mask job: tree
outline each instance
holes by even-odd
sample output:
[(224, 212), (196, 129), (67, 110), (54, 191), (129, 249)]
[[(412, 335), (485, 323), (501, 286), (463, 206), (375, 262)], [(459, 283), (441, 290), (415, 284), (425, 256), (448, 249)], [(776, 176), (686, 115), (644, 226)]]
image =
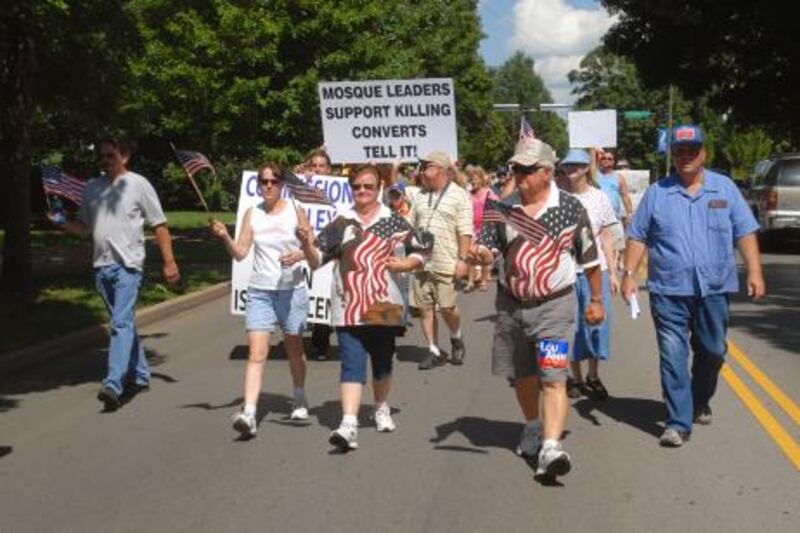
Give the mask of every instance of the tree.
[(800, 82), (800, 42), (795, 35), (796, 17), (780, 10), (767, 4), (742, 0), (722, 2), (710, 0), (679, 0), (668, 2), (643, 2), (636, 0), (603, 0), (603, 5), (619, 19), (604, 38), (605, 44), (616, 53), (631, 57), (649, 87), (662, 87), (673, 84), (681, 88), (689, 98), (705, 97), (712, 108), (727, 115), (732, 122), (742, 125), (759, 125), (772, 134), (789, 135), (796, 146), (800, 141), (800, 101), (795, 97)]
[(138, 40), (130, 25), (124, 0), (45, 0), (34, 2), (14, 0), (5, 3), (0, 21), (0, 93), (2, 97), (0, 137), (0, 196), (3, 200), (5, 238), (3, 246), (3, 262), (0, 288), (27, 293), (32, 287), (29, 230), (30, 221), (31, 157), (47, 143), (79, 146), (96, 135), (102, 126), (112, 123), (118, 109), (117, 98), (126, 73), (127, 56), (137, 52)]
[[(538, 108), (541, 103), (552, 103), (552, 98), (542, 79), (535, 71), (535, 64), (534, 59), (519, 50), (503, 64), (492, 72), (494, 82), (493, 95), (495, 103), (512, 103), (519, 104), (522, 109)], [(563, 120), (553, 113), (538, 111), (529, 111), (524, 115), (534, 129), (537, 137), (552, 145), (560, 154), (567, 148), (566, 128)], [(509, 142), (505, 158), (517, 139), (520, 121), (520, 115), (515, 114), (504, 119)]]
[(752, 169), (757, 162), (768, 157), (775, 147), (775, 141), (771, 138), (761, 129), (755, 128), (750, 130), (735, 131), (731, 134), (722, 150), (730, 165), (731, 176), (741, 180), (748, 177)]

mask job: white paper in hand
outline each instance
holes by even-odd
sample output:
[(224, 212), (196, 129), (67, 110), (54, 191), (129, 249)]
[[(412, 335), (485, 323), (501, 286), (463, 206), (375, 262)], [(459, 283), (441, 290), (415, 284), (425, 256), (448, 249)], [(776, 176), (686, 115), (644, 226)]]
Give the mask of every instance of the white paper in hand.
[(640, 309), (637, 296), (634, 292), (629, 298), (629, 302), (631, 317), (633, 320), (637, 319), (640, 313)]

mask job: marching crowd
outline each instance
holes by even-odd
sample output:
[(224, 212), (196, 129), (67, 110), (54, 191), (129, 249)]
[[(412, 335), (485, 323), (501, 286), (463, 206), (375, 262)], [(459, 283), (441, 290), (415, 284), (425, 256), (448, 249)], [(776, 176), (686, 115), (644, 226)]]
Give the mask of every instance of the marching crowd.
[[(753, 216), (731, 179), (706, 169), (703, 131), (690, 124), (672, 131), (671, 147), (675, 172), (650, 186), (635, 211), (612, 151), (570, 149), (560, 160), (550, 145), (531, 137), (521, 137), (507, 166), (490, 175), (477, 165), (461, 168), (442, 151), (425, 155), (411, 178), (400, 175), (398, 163), (389, 170), (367, 163), (346, 173), (354, 201), (315, 236), (303, 211), (282, 193), (288, 171), (270, 162), (259, 167), (258, 178), (263, 201), (247, 211), (236, 239), (222, 222), (213, 220), (210, 229), (235, 261), (254, 253), (245, 320), (249, 349), (244, 380), (244, 403), (233, 419), (233, 428), (248, 438), (257, 434), (257, 404), (272, 333), (282, 331), (293, 387), (292, 419), (303, 420), (310, 416), (305, 392), (306, 362), (303, 343), (309, 301), (301, 262), (313, 269), (330, 262), (333, 266), (330, 326), (313, 325), (311, 340), (312, 357), (327, 358), (331, 333), (335, 330), (340, 362), (341, 424), (328, 436), (331, 445), (344, 451), (357, 448), (359, 409), (370, 366), (376, 430), (389, 433), (396, 429), (389, 404), (396, 338), (411, 324), (410, 306), (418, 317), (428, 350), (418, 366), (423, 371), (445, 363), (463, 365), (468, 354), (458, 305), (459, 293), (487, 290), (495, 275), (497, 286), (491, 372), (508, 379), (525, 421), (517, 452), (537, 460), (537, 475), (552, 477), (568, 473), (571, 458), (561, 445), (570, 399), (585, 395), (602, 402), (610, 396), (601, 378), (601, 363), (610, 360), (611, 299), (618, 294), (631, 303), (639, 289), (638, 268), (647, 252), (650, 306), (657, 333), (662, 388), (667, 414), (661, 446), (680, 446), (689, 439), (694, 424), (711, 424), (710, 402), (725, 355), (729, 295), (739, 289), (734, 247), (738, 247), (747, 267), (747, 292), (756, 299), (765, 293)], [(119, 407), (122, 394), (149, 385), (150, 373), (133, 319), (144, 259), (143, 225), (153, 227), (169, 283), (180, 280), (166, 223), (156, 192), (146, 179), (128, 169), (132, 150), (119, 139), (105, 138), (98, 143), (104, 175), (88, 183), (78, 218), (72, 222), (50, 216), (63, 230), (92, 239), (96, 285), (112, 317), (108, 372), (97, 397), (109, 411)], [(332, 175), (331, 160), (323, 150), (316, 150), (296, 172), (310, 175)], [(439, 315), (449, 336), (449, 346), (439, 344)]]

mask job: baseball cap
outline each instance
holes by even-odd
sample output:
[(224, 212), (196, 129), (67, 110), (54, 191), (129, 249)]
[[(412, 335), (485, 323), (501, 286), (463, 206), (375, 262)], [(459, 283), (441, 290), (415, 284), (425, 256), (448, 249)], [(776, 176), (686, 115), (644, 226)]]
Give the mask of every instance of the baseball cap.
[(567, 153), (559, 162), (560, 165), (572, 164), (581, 165), (590, 165), (590, 156), (585, 150), (572, 148)]
[(556, 161), (556, 154), (552, 147), (538, 139), (523, 139), (518, 142), (515, 148), (515, 154), (508, 160), (509, 165), (516, 164), (526, 166), (533, 166), (538, 164), (542, 164), (553, 167)]
[(449, 156), (445, 152), (439, 151), (436, 151), (428, 153), (428, 154), (419, 160), (422, 161), (420, 162), (433, 164), (442, 168), (447, 169), (451, 167), (452, 163)]
[(673, 129), (671, 141), (671, 146), (687, 145), (689, 144), (700, 145), (704, 144), (704, 135), (702, 129), (696, 125), (682, 125)]
[(405, 192), (406, 185), (401, 182), (397, 182), (393, 184), (388, 188), (388, 192), (396, 191), (402, 194), (406, 193)]

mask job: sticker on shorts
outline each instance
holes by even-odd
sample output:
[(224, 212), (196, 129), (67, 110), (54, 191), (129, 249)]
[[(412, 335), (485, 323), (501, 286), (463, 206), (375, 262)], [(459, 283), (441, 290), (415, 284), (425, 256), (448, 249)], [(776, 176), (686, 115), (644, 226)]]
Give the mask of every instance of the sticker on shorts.
[(566, 369), (568, 366), (569, 345), (567, 340), (561, 339), (545, 339), (538, 342), (539, 369), (544, 370), (557, 370)]

